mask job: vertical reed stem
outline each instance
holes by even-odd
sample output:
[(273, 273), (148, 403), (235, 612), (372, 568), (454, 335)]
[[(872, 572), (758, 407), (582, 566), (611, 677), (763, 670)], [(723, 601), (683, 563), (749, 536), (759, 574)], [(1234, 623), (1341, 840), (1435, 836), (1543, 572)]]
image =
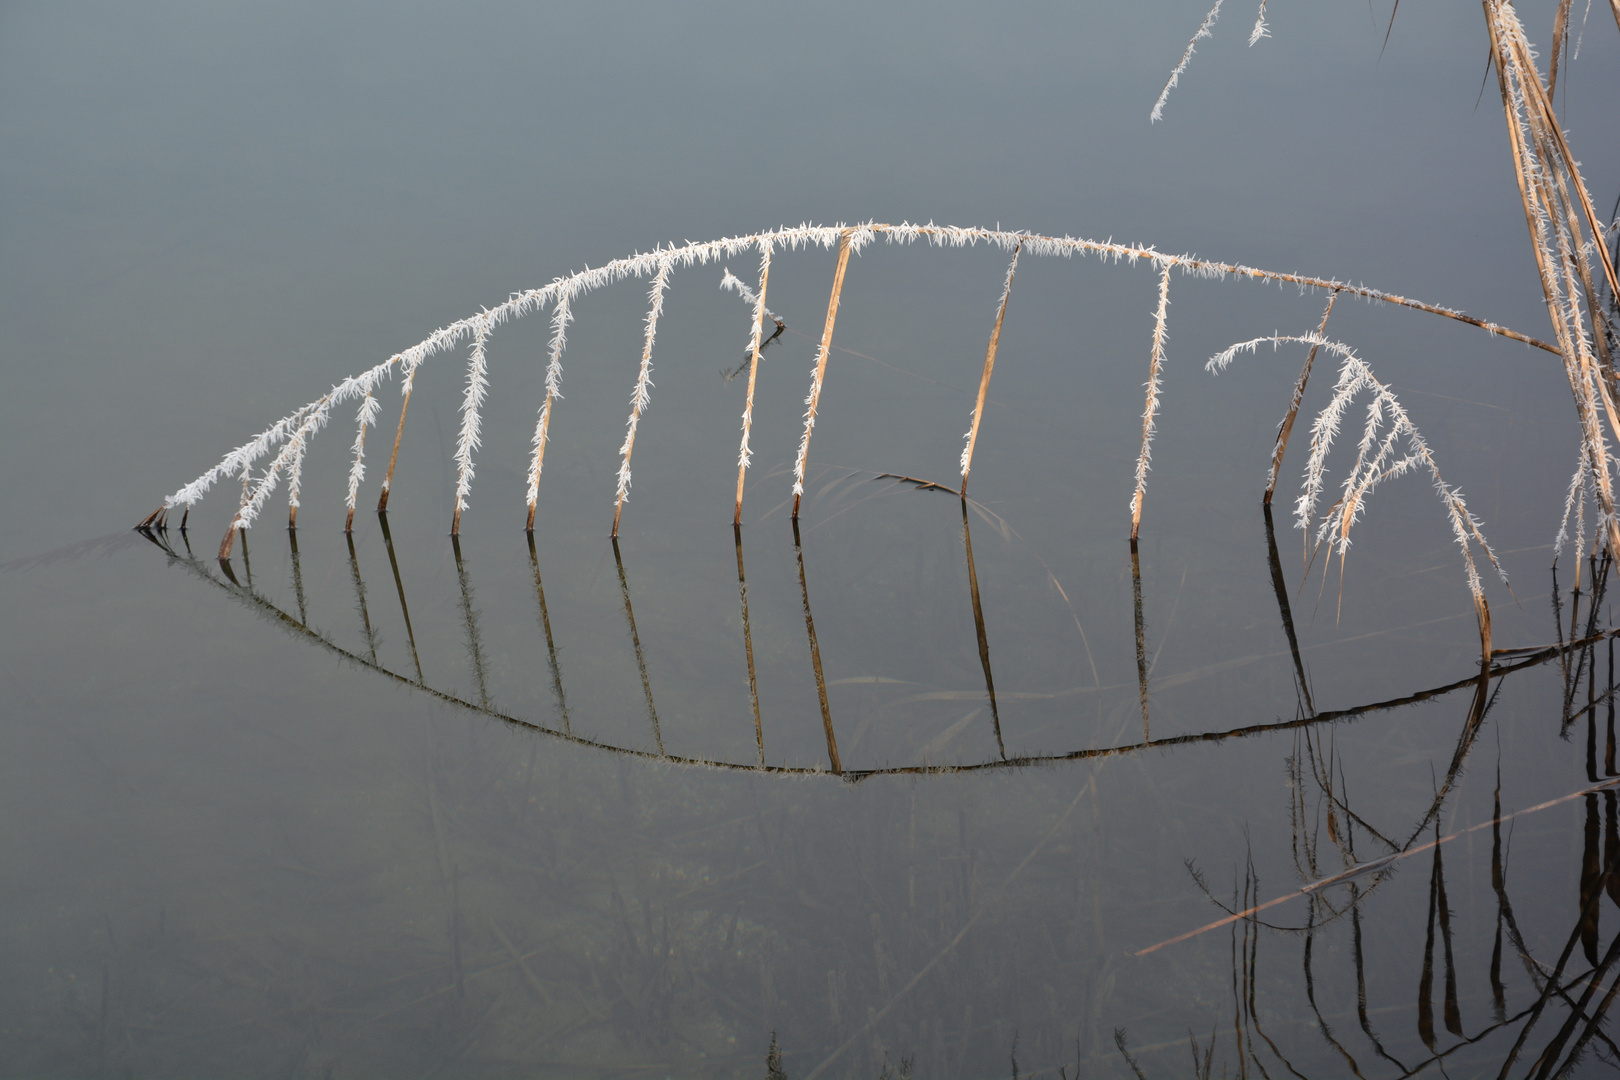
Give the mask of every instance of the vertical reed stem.
[(295, 596), (298, 607), (300, 624), (307, 624), (306, 598), (302, 580), (296, 530), (289, 530), (289, 535), (291, 570), (295, 592)]
[(796, 520), (799, 514), (809, 443), (816, 421), (832, 337), (851, 248), (852, 229), (845, 228), (841, 233), (834, 279), (823, 333), (819, 346), (811, 390), (806, 401), (805, 428), (794, 471), (792, 518)]
[(964, 500), (974, 451), (993, 370), (1012, 283), (1022, 245), (1021, 239), (1016, 245), (1007, 271), (995, 321), (987, 349), (987, 353), (970, 428), (966, 437), (966, 444), (961, 457), (961, 469), (962, 481), (959, 494)]
[(1133, 547), (1138, 534), (1145, 493), (1146, 477), (1150, 467), (1152, 440), (1156, 430), (1155, 420), (1161, 388), (1161, 372), (1164, 356), (1165, 327), (1167, 316), (1170, 263), (1166, 262), (1161, 265), (1158, 300), (1150, 358), (1150, 368), (1143, 419), (1142, 443), (1136, 470), (1136, 485), (1131, 504), (1132, 515), (1131, 536)]
[(377, 509), (380, 514), (386, 511), (390, 495), (392, 480), (401, 442), (406, 415), (412, 391), (414, 387), (414, 377), (415, 373), (414, 368), (406, 377), (401, 412), (389, 464), (382, 486)]
[(611, 536), (617, 537), (621, 513), (631, 484), (631, 459), (640, 417), (650, 402), (650, 358), (655, 339), (657, 322), (661, 312), (671, 264), (667, 261), (660, 264), (649, 294), (650, 308), (646, 319), (643, 351), (636, 386), (632, 396), (626, 436), (621, 448), (622, 462), (618, 477), (617, 495)]
[[(1275, 486), (1287, 445), (1319, 346), (1313, 344), (1296, 382), (1288, 411), (1278, 433), (1270, 465), (1263, 503), (1268, 509), (1271, 505)], [(1328, 320), (1340, 291), (1336, 289), (1330, 296), (1317, 330), (1317, 337), (1324, 335)]]
[(753, 404), (761, 346), (762, 329), (765, 313), (768, 278), (772, 252), (772, 241), (763, 238), (760, 242), (761, 258), (760, 280), (751, 337), (751, 356), (745, 408), (742, 417), (742, 436), (739, 454), (739, 468), (735, 499), (734, 525), (740, 525), (746, 470), (752, 457), (749, 445)]
[(560, 397), (560, 358), (566, 343), (566, 327), (571, 320), (570, 296), (565, 292), (557, 299), (552, 318), (553, 334), (548, 348), (549, 356), (546, 379), (546, 395), (540, 413), (533, 441), (534, 452), (529, 477), (527, 517), (526, 531), (533, 533), (539, 482), (543, 467), (544, 452), (549, 438), (548, 431), (554, 401)]
[(358, 563), (357, 552), (352, 535), (352, 529), (345, 534), (350, 558), (352, 583), (356, 594), (358, 612), (361, 618), (363, 638), (366, 644), (372, 664), (377, 665), (376, 638), (374, 629), (370, 621), (365, 589)]

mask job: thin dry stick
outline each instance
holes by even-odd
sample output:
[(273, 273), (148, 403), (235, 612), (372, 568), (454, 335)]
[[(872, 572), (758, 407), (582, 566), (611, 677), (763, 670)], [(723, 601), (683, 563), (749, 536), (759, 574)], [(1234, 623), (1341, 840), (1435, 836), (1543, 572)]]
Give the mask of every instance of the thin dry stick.
[(988, 388), (995, 363), (999, 340), (1010, 295), (1010, 289), (1024, 242), (1021, 238), (1016, 245), (1006, 273), (1003, 292), (1000, 299), (996, 318), (990, 339), (970, 428), (966, 436), (966, 444), (960, 461), (962, 482), (959, 494), (964, 499), (977, 437), (987, 396)]
[(627, 576), (623, 564), (616, 536), (611, 542), (621, 584), (621, 590), (633, 647), (642, 683), (650, 722), (659, 758), (666, 756), (661, 734), (661, 729), (653, 697), (647, 665), (633, 613)]
[(1135, 623), (1135, 644), (1139, 683), (1140, 704), (1143, 720), (1143, 741), (1150, 740), (1149, 703), (1149, 665), (1146, 657), (1145, 638), (1145, 626), (1138, 545), (1134, 537), (1130, 543), (1131, 564)]
[(402, 407), (388, 468), (382, 486), (377, 507), (378, 514), (386, 512), (391, 491), (391, 487), (410, 399), (414, 384), (415, 368), (407, 372), (402, 390)]
[(1151, 443), (1156, 430), (1155, 419), (1162, 387), (1161, 372), (1164, 356), (1165, 326), (1167, 316), (1170, 263), (1164, 261), (1161, 265), (1158, 300), (1150, 357), (1150, 368), (1143, 419), (1142, 444), (1136, 468), (1136, 486), (1131, 502), (1131, 538), (1134, 543), (1138, 535), (1147, 477), (1151, 459)]
[[(1263, 503), (1269, 507), (1272, 501), (1275, 485), (1291, 431), (1297, 415), (1319, 345), (1313, 343), (1295, 386), (1288, 411), (1279, 430), (1271, 461)], [(1322, 337), (1338, 295), (1336, 290), (1330, 297), (1316, 333), (1316, 337)]]
[(753, 403), (760, 357), (762, 329), (764, 318), (769, 271), (773, 244), (769, 238), (762, 238), (759, 243), (761, 258), (760, 278), (750, 344), (751, 355), (745, 407), (742, 417), (742, 436), (739, 453), (739, 468), (735, 499), (734, 526), (740, 524), (746, 472), (751, 459), (750, 440)]
[(671, 265), (668, 261), (661, 263), (649, 291), (650, 308), (645, 323), (644, 345), (637, 382), (631, 398), (631, 410), (627, 424), (627, 434), (621, 447), (622, 461), (618, 476), (617, 496), (611, 536), (617, 537), (622, 509), (631, 485), (631, 459), (640, 416), (650, 403), (650, 358), (655, 339), (657, 323), (662, 310), (664, 293), (667, 287)]
[(798, 519), (809, 444), (816, 420), (832, 337), (851, 248), (852, 230), (845, 228), (841, 234), (834, 279), (823, 334), (820, 341), (811, 389), (806, 401), (805, 427), (794, 471), (792, 519)]

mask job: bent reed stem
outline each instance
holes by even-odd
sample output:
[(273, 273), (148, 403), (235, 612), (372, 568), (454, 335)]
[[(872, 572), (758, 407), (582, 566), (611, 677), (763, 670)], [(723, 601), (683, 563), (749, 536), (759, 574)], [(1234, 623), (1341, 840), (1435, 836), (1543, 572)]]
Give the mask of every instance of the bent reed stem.
[(805, 427), (794, 470), (792, 518), (797, 521), (799, 515), (808, 450), (818, 411), (830, 349), (830, 342), (834, 329), (851, 248), (852, 229), (841, 230), (837, 262), (823, 332), (818, 348), (811, 389), (806, 401)]

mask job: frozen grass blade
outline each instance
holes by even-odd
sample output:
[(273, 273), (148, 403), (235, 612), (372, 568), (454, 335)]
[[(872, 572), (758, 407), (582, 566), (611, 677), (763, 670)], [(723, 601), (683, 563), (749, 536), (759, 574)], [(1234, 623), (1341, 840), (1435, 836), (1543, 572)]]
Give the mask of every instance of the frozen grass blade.
[(347, 510), (345, 533), (351, 533), (359, 489), (365, 473), (364, 460), (364, 445), (367, 428), (374, 424), (380, 411), (380, 402), (369, 390), (357, 412), (357, 436), (352, 448), (354, 457), (350, 472), (346, 504)]
[(636, 386), (631, 398), (631, 411), (628, 418), (626, 436), (620, 450), (622, 461), (617, 480), (617, 496), (611, 536), (617, 537), (621, 513), (631, 485), (631, 459), (640, 417), (650, 403), (650, 388), (651, 354), (655, 339), (657, 323), (662, 311), (664, 294), (669, 280), (670, 263), (666, 261), (660, 264), (649, 292), (650, 307), (645, 323), (644, 346)]
[(808, 451), (818, 412), (830, 347), (850, 253), (853, 229), (842, 229), (840, 237), (838, 255), (823, 333), (819, 344), (811, 388), (806, 400), (805, 426), (794, 468), (792, 519), (798, 519)]
[(549, 436), (548, 432), (554, 401), (560, 399), (561, 356), (566, 344), (566, 328), (572, 318), (569, 294), (564, 291), (557, 301), (552, 318), (552, 335), (548, 349), (548, 363), (545, 382), (546, 394), (538, 416), (535, 434), (532, 441), (533, 452), (528, 479), (526, 528), (532, 535), (545, 449)]
[[(1194, 53), (1197, 40), (1212, 37), (1212, 27), (1217, 19), (1224, 0), (1216, 0), (1197, 31), (1189, 43), (1177, 66), (1173, 69), (1150, 114), (1150, 123), (1156, 122), (1162, 118), (1163, 109), (1171, 92), (1178, 84), (1181, 76), (1187, 68)], [(1264, 6), (1262, 3), (1260, 20), (1257, 24), (1257, 34), (1263, 23)], [(1251, 35), (1251, 45), (1258, 39)]]
[(759, 285), (753, 320), (750, 345), (751, 356), (745, 406), (742, 416), (742, 434), (738, 459), (738, 470), (733, 525), (740, 525), (746, 472), (751, 460), (750, 440), (753, 404), (760, 356), (762, 329), (767, 310), (765, 304), (773, 245), (771, 239), (763, 238), (758, 242), (761, 256)]
[(462, 408), (462, 424), (454, 457), (458, 467), (456, 494), (451, 535), (458, 535), (461, 516), (466, 507), (474, 474), (473, 454), (481, 445), (481, 418), (480, 409), (488, 391), (486, 345), (494, 320), (488, 314), (477, 328), (470, 352)]
[(1012, 285), (1020, 254), (1024, 245), (1021, 237), (1014, 247), (1005, 277), (1003, 291), (999, 301), (996, 318), (990, 338), (970, 427), (965, 437), (965, 445), (960, 461), (962, 482), (959, 494), (965, 499), (973, 455), (986, 401)]
[(1135, 488), (1131, 503), (1131, 541), (1137, 540), (1145, 493), (1147, 475), (1151, 466), (1151, 444), (1156, 431), (1156, 417), (1162, 386), (1161, 372), (1164, 358), (1165, 326), (1167, 318), (1170, 262), (1161, 262), (1158, 298), (1150, 355), (1150, 370), (1146, 390), (1141, 446), (1135, 472)]

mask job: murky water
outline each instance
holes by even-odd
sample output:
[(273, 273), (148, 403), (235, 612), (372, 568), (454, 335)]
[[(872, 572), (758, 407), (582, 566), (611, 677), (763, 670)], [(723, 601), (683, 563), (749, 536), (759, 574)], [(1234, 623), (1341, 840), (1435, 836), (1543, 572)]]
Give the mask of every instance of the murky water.
[[(743, 526), (730, 525), (748, 310), (706, 266), (673, 277), (619, 542), (609, 540), (617, 450), (641, 347), (645, 283), (604, 290), (576, 309), (533, 541), (523, 531), (526, 449), (543, 391), (544, 318), (498, 331), (473, 504), (450, 542), (462, 362), (441, 355), (419, 376), (387, 518), (377, 517), (375, 455), (352, 538), (342, 533), (348, 418), (315, 443), (295, 535), (275, 502), (224, 570), (213, 556), (235, 503), (228, 489), (150, 541), (126, 528), (264, 422), (480, 304), (673, 236), (712, 237), (786, 220), (925, 219), (1123, 237), (1269, 267), (1353, 278), (1545, 333), (1493, 92), (1472, 112), (1485, 44), (1476, 13), (1402, 12), (1380, 62), (1384, 26), (1350, 4), (1341, 12), (1273, 11), (1273, 39), (1245, 51), (1249, 12), (1229, 12), (1155, 129), (1145, 113), (1203, 10), (821, 11), (371, 13), (357, 8), (0, 10), (0, 169), (4, 169), (3, 674), (0, 1074), (19, 1075), (879, 1076), (1393, 1075), (1605, 1068), (1620, 899), (1612, 660), (1605, 568), (1550, 548), (1577, 445), (1562, 375), (1540, 352), (1426, 315), (1340, 300), (1331, 324), (1397, 392), (1487, 532), (1513, 583), (1487, 582), (1498, 650), (1483, 687), (1474, 611), (1443, 509), (1422, 477), (1377, 492), (1345, 564), (1307, 561), (1290, 513), (1306, 439), (1293, 444), (1272, 522), (1259, 504), (1268, 454), (1304, 350), (1264, 350), (1216, 378), (1201, 363), (1235, 340), (1315, 328), (1323, 295), (1175, 277), (1163, 411), (1137, 551), (1125, 540), (1158, 278), (1150, 267), (1045, 258), (1019, 264), (967, 500), (916, 480), (951, 486), (1007, 261), (1001, 252), (876, 245), (851, 262), (798, 526), (790, 522), (790, 471), (834, 259), (820, 250), (778, 255), (769, 300), (790, 328), (763, 354)], [(1620, 46), (1594, 17), (1568, 86), (1570, 124), (1595, 191), (1611, 199), (1620, 175), (1609, 118)], [(1314, 417), (1334, 377), (1322, 366), (1305, 405)], [(377, 443), (391, 436), (399, 397), (388, 387)]]

